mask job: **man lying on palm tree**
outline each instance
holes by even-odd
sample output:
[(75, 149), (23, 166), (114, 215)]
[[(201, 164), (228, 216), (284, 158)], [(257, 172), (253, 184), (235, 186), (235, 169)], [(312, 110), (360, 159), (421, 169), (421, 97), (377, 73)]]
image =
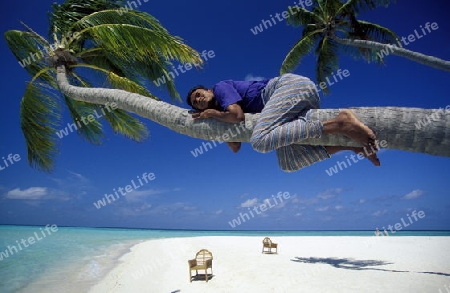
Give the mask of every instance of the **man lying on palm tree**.
[[(230, 123), (241, 123), (245, 118), (244, 113), (261, 113), (250, 139), (252, 146), (256, 151), (264, 153), (276, 150), (279, 163), (281, 169), (288, 172), (297, 170), (328, 158), (333, 154), (340, 151), (351, 150), (368, 158), (375, 166), (379, 166), (380, 162), (376, 154), (378, 147), (376, 143), (376, 137), (372, 130), (358, 120), (350, 110), (342, 110), (334, 119), (323, 122), (316, 120), (309, 120), (308, 115), (309, 109), (320, 108), (320, 99), (314, 83), (308, 78), (293, 74), (284, 74), (275, 78), (256, 81), (239, 81), (227, 80), (219, 82), (211, 89), (201, 86), (196, 86), (189, 91), (186, 102), (193, 108), (200, 111), (192, 114), (193, 120), (211, 118)], [(296, 143), (308, 138), (318, 138), (323, 134), (342, 134), (360, 143), (363, 147), (324, 146), (301, 145)], [(240, 142), (227, 142), (233, 152), (238, 152), (240, 148)], [(366, 152), (370, 146), (373, 152)]]

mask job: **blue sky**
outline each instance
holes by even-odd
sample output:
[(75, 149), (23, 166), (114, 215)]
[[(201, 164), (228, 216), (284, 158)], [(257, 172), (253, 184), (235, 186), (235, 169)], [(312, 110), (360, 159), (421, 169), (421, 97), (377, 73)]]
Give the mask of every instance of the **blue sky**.
[[(294, 173), (285, 173), (278, 169), (275, 153), (261, 154), (253, 151), (249, 144), (244, 144), (239, 154), (233, 154), (223, 143), (196, 157), (190, 153), (207, 142), (178, 134), (145, 119), (151, 137), (140, 144), (115, 135), (109, 130), (102, 146), (92, 146), (73, 132), (60, 140), (55, 168), (49, 175), (28, 166), (25, 142), (20, 128), (19, 105), (29, 77), (13, 56), (3, 39), (0, 43), (3, 77), (0, 81), (3, 94), (0, 118), (0, 166), (5, 167), (3, 157), (17, 154), (20, 158), (0, 172), (0, 224), (55, 224), (60, 226), (125, 227), (183, 229), (212, 229), (335, 230), (373, 229), (404, 222), (411, 225), (400, 224), (405, 229), (450, 229), (450, 204), (448, 174), (449, 158), (384, 149), (379, 155), (382, 166), (377, 168), (364, 159), (330, 177), (326, 171), (350, 153), (340, 153), (330, 159)], [(277, 13), (285, 11), (294, 1), (229, 0), (214, 4), (207, 0), (179, 2), (163, 1), (141, 2), (139, 9), (152, 14), (173, 34), (180, 36), (191, 46), (200, 51), (214, 51), (214, 57), (209, 59), (202, 70), (190, 70), (176, 77), (176, 86), (182, 97), (194, 84), (210, 86), (223, 79), (241, 80), (250, 77), (275, 77), (285, 56), (302, 32), (277, 20), (274, 25), (256, 35), (250, 30)], [(350, 75), (332, 86), (330, 95), (322, 96), (322, 108), (339, 108), (365, 106), (393, 106), (444, 109), (450, 102), (448, 91), (449, 74), (396, 56), (387, 57), (385, 66), (370, 64), (341, 55), (340, 68), (349, 70)], [(375, 22), (392, 29), (400, 36), (408, 36), (428, 22), (436, 22), (440, 28), (407, 45), (408, 49), (450, 60), (450, 25), (447, 14), (450, 4), (446, 1), (436, 1), (431, 4), (416, 0), (400, 1), (392, 6), (361, 14), (358, 18)], [(19, 19), (43, 35), (47, 35), (47, 13), (53, 0), (30, 1), (18, 0), (3, 7), (1, 28), (3, 32), (10, 29), (22, 29)], [(98, 209), (92, 204), (130, 184), (133, 191)], [(294, 72), (315, 79), (314, 56), (309, 54)], [(150, 90), (165, 101), (171, 101), (168, 93), (153, 85)], [(233, 229), (229, 222), (241, 216), (247, 220)], [(423, 212), (424, 217), (408, 220), (414, 210)], [(265, 212), (255, 213), (254, 206), (260, 211), (265, 199), (270, 202)], [(66, 112), (61, 127), (70, 121)], [(143, 173), (153, 174), (145, 183)], [(188, 107), (183, 103), (173, 102), (182, 107)]]

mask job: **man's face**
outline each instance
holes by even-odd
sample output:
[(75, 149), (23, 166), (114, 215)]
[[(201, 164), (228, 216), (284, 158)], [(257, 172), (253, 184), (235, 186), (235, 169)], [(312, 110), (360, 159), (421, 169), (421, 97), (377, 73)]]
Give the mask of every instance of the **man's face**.
[(213, 90), (207, 89), (209, 90), (201, 89), (197, 89), (192, 93), (190, 97), (192, 105), (195, 109), (202, 111), (206, 109), (213, 108), (214, 108), (214, 95), (212, 91)]

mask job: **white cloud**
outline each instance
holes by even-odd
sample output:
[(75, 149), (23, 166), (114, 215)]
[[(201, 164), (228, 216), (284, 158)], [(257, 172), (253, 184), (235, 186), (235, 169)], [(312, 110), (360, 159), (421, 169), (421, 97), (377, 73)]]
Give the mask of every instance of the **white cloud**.
[(83, 181), (88, 181), (88, 179), (84, 176), (82, 174), (78, 173), (68, 170), (68, 172), (74, 176), (76, 178)]
[(130, 204), (126, 206), (119, 209), (118, 214), (125, 216), (141, 216), (145, 215), (159, 218), (162, 217), (179, 217), (180, 215), (191, 216), (198, 216), (203, 212), (198, 210), (198, 208), (194, 206), (190, 206), (189, 204), (181, 202), (175, 202), (170, 204), (157, 205), (153, 205), (148, 203), (141, 203)]
[(417, 189), (416, 189), (402, 197), (402, 199), (408, 200), (417, 198), (423, 195), (424, 193), (424, 191)]
[(387, 212), (387, 210), (382, 210), (384, 211), (379, 210), (379, 211), (374, 212), (372, 215), (377, 217), (385, 215)]
[(362, 204), (366, 202), (366, 200), (364, 199), (360, 199), (359, 203)]
[(246, 201), (240, 204), (240, 207), (243, 208), (247, 208), (255, 206), (258, 204), (258, 199), (256, 198), (252, 198), (254, 199), (249, 199)]
[(275, 209), (280, 209), (285, 208), (288, 203), (290, 199), (286, 200), (283, 200), (283, 202), (280, 202), (278, 199), (276, 205), (273, 204), (275, 204), (274, 199), (267, 199), (263, 202), (267, 204), (268, 204), (269, 207), (273, 207)]
[(314, 210), (321, 212), (326, 211), (329, 209), (329, 206), (324, 206), (326, 207), (319, 207)]
[(266, 79), (265, 77), (257, 76), (255, 76), (251, 73), (250, 73), (246, 75), (244, 79), (244, 80), (248, 81), (249, 80), (261, 80)]
[(151, 204), (145, 203), (141, 206), (137, 208), (139, 209), (137, 210), (142, 211), (147, 210), (151, 208), (152, 206)]
[(344, 208), (342, 205), (339, 205), (335, 206), (336, 211), (337, 210), (340, 210)]
[(317, 198), (305, 198), (297, 197), (292, 199), (292, 203), (297, 203), (303, 205), (312, 205), (317, 203), (318, 202)]
[[(145, 198), (149, 196), (165, 193), (167, 191), (151, 189), (143, 190), (135, 189), (130, 192), (125, 194), (124, 198), (125, 197), (127, 201), (131, 202), (142, 201), (144, 197)], [(122, 192), (126, 192), (124, 189)], [(110, 193), (112, 194), (113, 192), (111, 191)], [(119, 194), (120, 194), (118, 191), (116, 192)]]
[(69, 174), (63, 178), (51, 178), (51, 180), (55, 182), (57, 186), (58, 193), (67, 193), (67, 191), (71, 191), (74, 194), (78, 195), (78, 196), (87, 194), (88, 193), (93, 193), (97, 192), (95, 186), (88, 178), (81, 174), (68, 170), (65, 171)]
[(19, 188), (14, 189), (6, 193), (6, 198), (10, 199), (27, 200), (33, 200), (44, 199), (48, 194), (48, 189), (44, 187), (30, 187), (30, 188), (22, 190)]
[(329, 199), (334, 197), (339, 194), (343, 192), (343, 189), (341, 188), (332, 188), (334, 189), (329, 189), (321, 192), (316, 196), (322, 199)]

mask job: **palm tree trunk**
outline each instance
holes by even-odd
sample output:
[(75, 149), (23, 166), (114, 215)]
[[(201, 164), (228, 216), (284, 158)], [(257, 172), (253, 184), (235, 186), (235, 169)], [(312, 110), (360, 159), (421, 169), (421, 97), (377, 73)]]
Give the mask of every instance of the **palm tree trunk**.
[[(57, 82), (62, 93), (77, 100), (101, 105), (115, 103), (119, 109), (131, 112), (160, 124), (176, 132), (192, 137), (207, 140), (235, 141), (248, 142), (259, 114), (245, 114), (245, 124), (230, 124), (211, 119), (194, 122), (188, 110), (161, 101), (157, 101), (137, 94), (115, 89), (87, 88), (72, 86), (68, 82), (64, 65), (57, 67)], [(450, 111), (435, 109), (403, 108), (392, 107), (373, 107), (369, 108), (352, 108), (356, 116), (376, 133), (379, 141), (385, 141), (386, 148), (409, 151), (441, 156), (450, 156)], [(324, 135), (318, 139), (308, 139), (302, 144), (332, 146), (358, 146), (356, 143), (341, 135)], [(314, 109), (310, 111), (310, 118), (324, 121), (332, 119), (339, 113), (339, 109)]]
[(439, 58), (408, 50), (396, 45), (390, 44), (386, 44), (365, 40), (341, 39), (343, 38), (334, 37), (333, 39), (341, 44), (364, 48), (373, 49), (381, 51), (379, 53), (382, 57), (391, 54), (403, 57), (422, 64), (439, 69), (446, 71), (450, 71), (450, 62)]

